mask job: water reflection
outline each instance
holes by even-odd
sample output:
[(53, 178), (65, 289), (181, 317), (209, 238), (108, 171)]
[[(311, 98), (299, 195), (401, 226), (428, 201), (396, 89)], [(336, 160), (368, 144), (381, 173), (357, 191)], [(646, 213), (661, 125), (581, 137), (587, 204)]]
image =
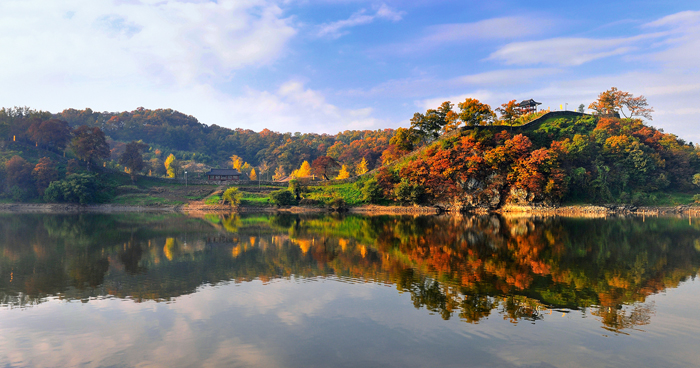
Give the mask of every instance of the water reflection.
[(52, 295), (62, 299), (86, 301), (107, 296), (130, 299), (163, 301), (194, 292), (203, 285), (296, 277), (331, 277), (348, 282), (377, 282), (392, 285), (400, 292), (410, 294), (414, 307), (440, 315), (443, 319), (458, 318), (471, 324), (493, 316), (515, 323), (539, 321), (576, 310), (589, 311), (608, 330), (618, 333), (648, 324), (655, 314), (655, 304), (646, 302), (647, 297), (694, 277), (700, 268), (700, 227), (675, 218), (637, 219), (506, 218), (497, 216), (435, 217), (255, 215), (206, 215), (198, 218), (179, 215), (130, 214), (126, 215), (0, 215), (0, 302), (10, 308), (36, 305)]

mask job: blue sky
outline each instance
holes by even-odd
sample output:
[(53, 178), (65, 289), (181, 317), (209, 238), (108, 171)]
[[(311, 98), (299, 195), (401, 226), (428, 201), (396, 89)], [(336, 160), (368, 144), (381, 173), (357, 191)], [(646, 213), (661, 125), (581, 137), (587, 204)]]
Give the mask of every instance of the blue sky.
[(593, 101), (599, 93), (614, 86), (637, 95), (643, 94), (656, 110), (652, 124), (692, 141), (700, 142), (700, 131), (696, 126), (700, 112), (700, 4), (694, 1), (609, 1), (567, 2), (555, 1), (476, 1), (246, 0), (232, 1), (164, 0), (2, 0), (0, 10), (0, 106), (25, 106), (57, 112), (65, 108), (91, 108), (98, 111), (123, 111), (142, 106), (148, 108), (171, 108), (193, 115), (206, 124), (262, 130), (336, 133), (348, 129), (376, 129), (406, 126), (411, 116), (448, 100), (456, 103), (472, 96), (495, 107), (511, 99), (535, 99), (554, 110), (567, 103), (570, 110)]

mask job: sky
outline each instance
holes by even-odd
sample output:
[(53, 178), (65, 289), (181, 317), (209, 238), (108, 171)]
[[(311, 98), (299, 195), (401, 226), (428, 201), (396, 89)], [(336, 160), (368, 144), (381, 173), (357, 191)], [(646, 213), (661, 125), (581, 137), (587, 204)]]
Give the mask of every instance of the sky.
[(346, 130), (406, 127), (414, 113), (436, 107), (445, 101), (456, 103), (475, 97), (494, 108), (510, 100), (534, 99), (553, 110), (570, 109), (593, 102), (598, 94), (612, 87), (646, 97), (654, 110), (652, 125), (691, 141), (700, 142), (700, 129), (696, 129), (700, 109), (700, 4), (696, 1), (555, 1), (339, 0), (1, 0), (0, 13), (0, 107), (24, 106), (54, 112), (70, 108), (115, 112), (146, 108), (171, 108), (193, 116), (204, 124), (261, 131), (335, 133)]

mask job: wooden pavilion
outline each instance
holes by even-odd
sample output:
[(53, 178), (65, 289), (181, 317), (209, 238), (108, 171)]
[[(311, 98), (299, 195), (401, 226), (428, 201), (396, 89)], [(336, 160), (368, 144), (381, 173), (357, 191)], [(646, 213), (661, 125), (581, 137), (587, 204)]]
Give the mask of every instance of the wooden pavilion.
[(521, 108), (520, 109), (522, 114), (526, 114), (530, 113), (537, 112), (537, 105), (541, 105), (541, 102), (537, 102), (532, 99), (528, 99), (530, 100), (524, 100), (517, 105)]

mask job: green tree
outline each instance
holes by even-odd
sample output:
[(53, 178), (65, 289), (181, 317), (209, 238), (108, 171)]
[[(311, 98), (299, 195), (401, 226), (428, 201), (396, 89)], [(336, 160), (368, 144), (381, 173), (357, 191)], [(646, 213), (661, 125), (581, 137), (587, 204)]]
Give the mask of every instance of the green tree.
[(77, 157), (86, 162), (88, 173), (90, 170), (92, 160), (108, 158), (110, 154), (109, 146), (106, 141), (105, 135), (103, 131), (96, 127), (92, 128), (85, 126), (79, 126), (73, 133), (74, 137), (70, 146)]
[(294, 194), (286, 189), (276, 191), (272, 191), (270, 195), (272, 202), (278, 206), (286, 206), (294, 204), (295, 202)]
[(96, 178), (93, 174), (73, 174), (68, 176), (63, 180), (52, 182), (44, 192), (44, 200), (48, 202), (64, 202), (86, 204), (94, 203), (98, 201), (98, 197), (100, 190), (99, 184)]
[(453, 104), (448, 101), (442, 104), (438, 109), (428, 109), (425, 115), (416, 112), (411, 120), (411, 127), (419, 132), (423, 138), (429, 141), (439, 138), (440, 132), (444, 126), (448, 124), (448, 113), (452, 111)]
[(383, 198), (383, 190), (379, 185), (377, 179), (372, 178), (366, 181), (365, 181), (361, 188), (362, 198), (363, 201), (371, 203), (376, 203)]
[(413, 128), (405, 128), (399, 127), (396, 131), (394, 136), (390, 139), (390, 144), (397, 146), (400, 149), (404, 151), (412, 151), (420, 140), (420, 136), (418, 132)]

